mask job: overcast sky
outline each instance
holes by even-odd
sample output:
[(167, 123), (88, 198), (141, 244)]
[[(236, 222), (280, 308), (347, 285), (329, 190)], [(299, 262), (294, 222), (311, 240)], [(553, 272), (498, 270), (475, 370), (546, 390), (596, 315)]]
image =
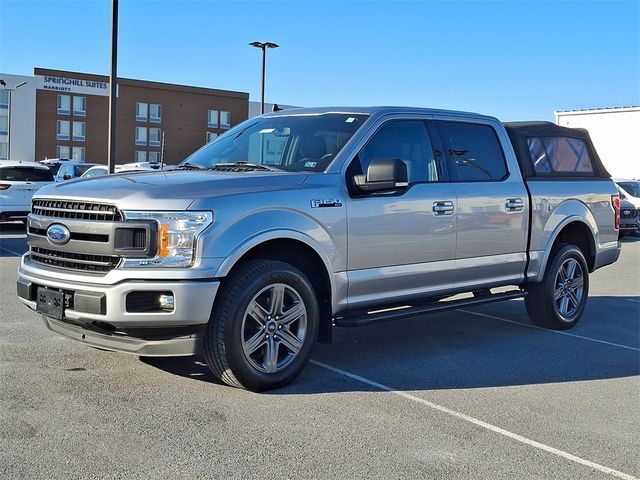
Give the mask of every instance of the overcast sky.
[[(307, 1), (178, 1), (120, 0), (119, 76), (249, 92), (253, 101), (260, 98), (260, 51), (246, 45), (254, 39), (279, 43), (281, 47), (267, 53), (267, 101), (305, 106), (350, 105), (409, 105), (474, 111), (497, 116), (503, 120), (552, 119), (554, 110), (640, 104), (640, 1), (506, 1), (438, 2), (434, 1), (382, 2), (360, 1), (327, 2)], [(32, 75), (34, 66), (102, 74), (109, 74), (110, 1), (58, 1), (0, 0), (0, 72)]]

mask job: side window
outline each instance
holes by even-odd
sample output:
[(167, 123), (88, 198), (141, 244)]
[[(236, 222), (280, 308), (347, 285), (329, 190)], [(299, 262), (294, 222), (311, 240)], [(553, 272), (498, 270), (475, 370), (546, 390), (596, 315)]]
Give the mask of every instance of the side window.
[(372, 137), (362, 149), (354, 161), (356, 169), (360, 166), (360, 172), (353, 173), (366, 173), (369, 165), (374, 159), (383, 159), (396, 158), (404, 161), (407, 165), (408, 179), (410, 184), (421, 182), (437, 182), (441, 177), (441, 171), (435, 158), (433, 148), (424, 121), (392, 121), (382, 126)]
[(69, 167), (68, 165), (64, 165), (59, 169), (58, 174), (58, 176), (61, 178), (70, 173), (69, 171)]
[(437, 123), (447, 156), (449, 160), (450, 169), (454, 180), (461, 181), (498, 181), (504, 179), (508, 174), (504, 155), (498, 138), (493, 128), (487, 125), (457, 122), (439, 121)]
[(528, 137), (527, 143), (533, 164), (537, 174), (552, 174), (556, 173), (565, 174), (593, 174), (592, 162), (586, 144), (580, 139), (561, 137)]

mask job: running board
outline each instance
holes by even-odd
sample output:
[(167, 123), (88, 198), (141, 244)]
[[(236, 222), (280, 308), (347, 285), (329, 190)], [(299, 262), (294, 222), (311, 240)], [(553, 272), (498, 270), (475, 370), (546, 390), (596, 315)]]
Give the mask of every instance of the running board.
[(429, 313), (440, 312), (454, 309), (474, 306), (519, 298), (523, 298), (526, 294), (523, 290), (515, 290), (506, 292), (479, 296), (455, 300), (436, 302), (403, 308), (392, 309), (368, 313), (360, 313), (342, 317), (336, 318), (334, 322), (336, 327), (357, 327), (364, 326), (384, 321), (400, 319)]

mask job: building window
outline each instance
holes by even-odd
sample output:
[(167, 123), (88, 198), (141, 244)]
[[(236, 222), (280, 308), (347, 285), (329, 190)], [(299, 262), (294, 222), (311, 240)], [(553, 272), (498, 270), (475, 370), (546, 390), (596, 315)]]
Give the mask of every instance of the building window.
[(162, 105), (158, 104), (150, 104), (150, 121), (154, 123), (159, 123), (161, 122), (162, 110)]
[(135, 140), (135, 144), (138, 145), (147, 145), (147, 127), (136, 127)]
[(56, 151), (56, 157), (58, 158), (65, 159), (69, 159), (71, 155), (71, 151), (69, 146), (62, 146), (58, 145)]
[(148, 119), (148, 104), (146, 103), (137, 102), (136, 105), (136, 121), (147, 121)]
[(4, 108), (0, 108), (0, 134), (8, 134), (9, 125), (8, 122), (8, 109)]
[(73, 148), (72, 146), (72, 153), (71, 158), (74, 160), (84, 162), (85, 160), (85, 147), (78, 147), (74, 146)]
[(8, 107), (8, 90), (4, 89), (0, 89), (0, 107)]
[(218, 135), (217, 133), (207, 132), (206, 135), (206, 143), (209, 143), (214, 140), (218, 137)]
[(135, 153), (135, 162), (147, 162), (147, 153), (146, 151), (142, 151), (136, 150)]
[(158, 163), (160, 163), (160, 152), (154, 151), (150, 151), (148, 155), (148, 161), (153, 164)]
[(77, 96), (73, 96), (73, 115), (76, 116), (86, 116), (86, 97)]
[(208, 113), (208, 127), (211, 128), (218, 128), (218, 111), (216, 110), (209, 110)]
[(85, 126), (86, 126), (85, 122), (75, 122), (74, 120), (73, 124), (72, 133), (72, 140), (75, 141), (84, 141), (85, 139)]
[(57, 123), (57, 139), (60, 140), (69, 140), (70, 138), (70, 122), (68, 121), (64, 121), (58, 120)]
[(68, 95), (58, 95), (57, 104), (57, 113), (60, 115), (70, 115), (71, 97)]
[(8, 144), (7, 142), (3, 142), (1, 143), (0, 144), (0, 160), (7, 160), (8, 158)]
[(224, 111), (220, 112), (220, 128), (226, 129), (230, 128), (231, 118), (231, 114), (232, 113)]
[(161, 129), (159, 128), (149, 128), (149, 145), (152, 146), (160, 146), (161, 144)]

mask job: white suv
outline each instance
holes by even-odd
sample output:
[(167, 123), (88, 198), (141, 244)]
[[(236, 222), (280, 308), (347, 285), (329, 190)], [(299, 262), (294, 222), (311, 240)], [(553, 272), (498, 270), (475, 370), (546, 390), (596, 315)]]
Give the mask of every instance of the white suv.
[(0, 221), (25, 220), (31, 209), (31, 202), (33, 194), (40, 188), (54, 182), (53, 176), (50, 170), (47, 166), (34, 162), (23, 162), (7, 160), (5, 161), (0, 161)]

